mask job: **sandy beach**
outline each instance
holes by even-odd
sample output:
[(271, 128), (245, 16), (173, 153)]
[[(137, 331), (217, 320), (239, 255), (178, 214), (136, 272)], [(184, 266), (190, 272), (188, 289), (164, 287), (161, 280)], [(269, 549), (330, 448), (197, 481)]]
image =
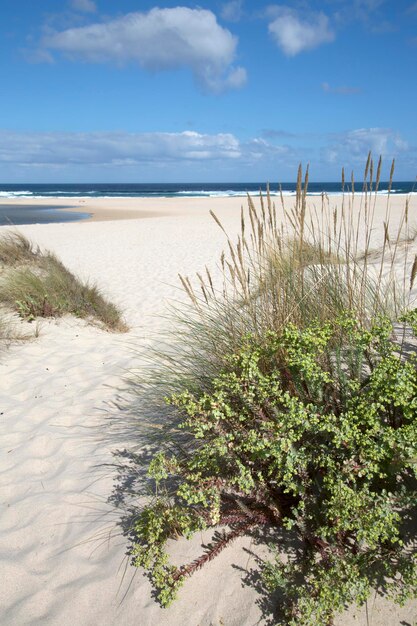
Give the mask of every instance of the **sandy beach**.
[[(118, 525), (121, 513), (110, 501), (116, 476), (113, 452), (131, 444), (120, 425), (123, 416), (116, 406), (128, 370), (142, 367), (145, 347), (165, 326), (169, 302), (186, 298), (179, 288), (178, 273), (192, 276), (207, 265), (216, 277), (217, 262), (225, 244), (225, 236), (208, 213), (213, 209), (231, 234), (238, 231), (243, 198), (191, 198), (31, 199), (30, 204), (60, 206), (93, 214), (88, 220), (62, 224), (22, 225), (17, 229), (35, 243), (56, 253), (69, 269), (83, 279), (96, 283), (104, 294), (121, 307), (130, 330), (127, 334), (111, 334), (71, 318), (41, 321), (39, 338), (13, 346), (0, 354), (1, 435), (0, 482), (0, 556), (3, 582), (0, 586), (0, 623), (11, 626), (40, 624), (94, 626), (245, 626), (273, 624), (265, 613), (255, 589), (245, 583), (245, 574), (256, 566), (254, 552), (261, 550), (242, 538), (187, 581), (173, 607), (162, 611), (152, 597), (150, 584), (141, 572), (130, 566), (126, 552), (127, 542)], [(351, 609), (336, 621), (339, 626), (416, 624), (417, 620), (417, 601), (400, 608), (375, 595), (363, 609)], [(375, 206), (375, 242), (381, 238), (387, 199), (380, 195)], [(395, 230), (406, 196), (391, 198), (391, 226)], [(174, 546), (174, 554), (182, 560), (193, 546), (181, 541)], [(417, 196), (410, 198), (410, 221), (417, 223)], [(340, 197), (330, 197), (330, 205), (340, 203)], [(22, 199), (13, 201), (16, 205), (28, 203)], [(319, 205), (319, 197), (310, 201)], [(4, 225), (0, 233), (11, 229)], [(286, 197), (289, 207), (294, 200)]]

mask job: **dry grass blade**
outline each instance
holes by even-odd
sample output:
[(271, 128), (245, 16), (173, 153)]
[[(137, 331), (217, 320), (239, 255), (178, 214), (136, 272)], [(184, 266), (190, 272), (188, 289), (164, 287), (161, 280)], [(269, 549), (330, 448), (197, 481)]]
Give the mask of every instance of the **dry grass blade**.
[(382, 158), (380, 155), (378, 163), (376, 180), (375, 187), (375, 191), (377, 191), (379, 187), (381, 174), (382, 164)]
[(370, 168), (372, 156), (370, 151), (369, 151), (365, 168), (364, 175), (364, 183), (365, 185), (368, 177), (368, 173)]
[(410, 290), (412, 289), (417, 275), (417, 255), (415, 255), (414, 261), (412, 266), (410, 278)]
[(387, 222), (383, 222), (384, 232), (384, 245), (390, 243), (389, 231), (388, 224)]
[(214, 287), (212, 277), (209, 270), (207, 266), (205, 266), (206, 273), (209, 283), (212, 294), (215, 296)]
[(226, 235), (227, 237), (227, 233), (224, 228), (220, 220), (219, 219), (211, 209), (209, 212), (212, 217), (217, 224)]
[(181, 274), (177, 274), (185, 291), (194, 305), (198, 308), (198, 302), (196, 296), (189, 280), (187, 276), (184, 278)]
[(388, 193), (390, 193), (392, 189), (392, 185), (395, 167), (395, 159), (392, 160), (392, 161), (390, 173), (388, 189)]

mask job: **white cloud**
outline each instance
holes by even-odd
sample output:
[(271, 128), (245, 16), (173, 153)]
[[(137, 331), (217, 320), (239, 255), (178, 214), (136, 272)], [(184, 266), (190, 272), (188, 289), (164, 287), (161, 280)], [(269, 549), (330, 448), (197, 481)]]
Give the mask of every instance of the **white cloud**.
[(227, 21), (238, 22), (242, 18), (243, 12), (243, 0), (232, 0), (225, 3), (222, 7), (221, 12), (221, 18)]
[(247, 81), (247, 74), (245, 68), (239, 67), (230, 72), (230, 73), (224, 81), (225, 88), (229, 88), (233, 89), (235, 88), (239, 88), (245, 85)]
[(291, 151), (287, 146), (273, 145), (263, 139), (255, 138), (243, 143), (231, 133), (206, 134), (190, 131), (175, 133), (162, 132), (142, 133), (110, 132), (77, 133), (45, 132), (22, 132), (0, 131), (0, 162), (3, 169), (10, 167), (21, 167), (27, 169), (56, 169), (69, 170), (75, 167), (82, 167), (85, 171), (109, 168), (116, 171), (131, 167), (159, 170), (163, 168), (179, 169), (187, 168), (188, 174), (201, 166), (209, 169), (213, 167), (216, 171), (259, 163), (268, 164), (282, 162)]
[(364, 164), (369, 151), (371, 151), (376, 159), (380, 156), (391, 159), (409, 150), (408, 144), (401, 136), (398, 132), (389, 129), (374, 127), (376, 128), (363, 128), (353, 130), (333, 136), (333, 140), (330, 144), (324, 151), (324, 158), (330, 162), (352, 161), (354, 163)]
[(269, 31), (277, 44), (287, 56), (295, 56), (301, 52), (315, 48), (325, 43), (328, 43), (334, 40), (335, 36), (330, 27), (328, 17), (322, 12), (310, 14), (305, 16), (290, 8), (285, 6), (272, 7), (275, 18), (269, 25)]
[(42, 48), (48, 50), (56, 50), (70, 57), (94, 63), (104, 63), (109, 62), (123, 65), (130, 62), (135, 62), (147, 70), (156, 71), (175, 69), (181, 67), (189, 67), (200, 84), (211, 91), (217, 92), (227, 88), (239, 88), (246, 82), (246, 72), (244, 68), (232, 66), (236, 56), (237, 38), (229, 31), (218, 24), (215, 16), (211, 11), (184, 7), (178, 7), (170, 9), (155, 8), (146, 13), (131, 13), (111, 21), (49, 33), (42, 41)]
[(0, 134), (0, 162), (24, 165), (40, 164), (51, 165), (57, 164), (126, 165), (164, 161), (171, 161), (236, 159), (242, 157), (239, 141), (231, 134), (217, 134), (211, 135), (188, 131), (177, 133), (166, 133), (162, 132), (148, 133), (103, 132), (89, 133), (19, 133), (3, 130)]
[(341, 166), (354, 169), (359, 178), (370, 149), (376, 160), (381, 153), (388, 167), (392, 158), (396, 158), (398, 175), (411, 180), (415, 175), (417, 160), (416, 149), (408, 144), (397, 131), (381, 128), (361, 128), (342, 133), (293, 135), (284, 131), (266, 130), (262, 136), (243, 141), (231, 133), (206, 134), (193, 131), (132, 133), (122, 132), (19, 132), (0, 130), (0, 169), (9, 180), (65, 180), (139, 180), (212, 180), (293, 180), (299, 162), (311, 162), (314, 178), (324, 180), (339, 180)]
[(92, 0), (70, 0), (70, 4), (73, 9), (77, 11), (89, 13), (93, 13), (97, 10), (95, 2)]
[(255, 138), (244, 144), (244, 153), (246, 160), (250, 162), (261, 161), (267, 158), (273, 160), (280, 157), (287, 158), (292, 153), (292, 149), (286, 145), (274, 145), (261, 138)]

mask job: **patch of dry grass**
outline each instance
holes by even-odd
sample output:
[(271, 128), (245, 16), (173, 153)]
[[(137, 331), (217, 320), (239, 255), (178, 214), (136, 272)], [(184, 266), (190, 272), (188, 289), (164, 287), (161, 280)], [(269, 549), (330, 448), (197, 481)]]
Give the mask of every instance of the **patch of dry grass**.
[(9, 232), (0, 237), (0, 265), (10, 267), (36, 261), (40, 254), (39, 249), (33, 246), (31, 242), (19, 232)]
[(97, 323), (112, 331), (123, 332), (128, 330), (120, 311), (115, 305), (104, 298), (96, 286), (86, 285), (70, 272), (54, 254), (35, 248), (21, 233), (9, 233), (0, 239), (0, 262), (3, 266), (0, 276), (0, 303), (17, 312), (21, 318), (31, 321), (39, 317), (58, 317), (69, 314)]

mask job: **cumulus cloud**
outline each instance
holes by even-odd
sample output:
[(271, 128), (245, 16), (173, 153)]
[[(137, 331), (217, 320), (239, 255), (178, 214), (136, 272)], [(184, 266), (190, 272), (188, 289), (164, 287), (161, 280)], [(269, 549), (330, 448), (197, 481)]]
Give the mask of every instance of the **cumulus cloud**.
[(89, 13), (93, 13), (97, 10), (95, 2), (92, 0), (70, 0), (70, 4), (73, 9), (77, 11)]
[(354, 163), (365, 163), (368, 152), (371, 151), (374, 155), (385, 157), (390, 159), (408, 151), (409, 149), (408, 143), (403, 139), (399, 133), (391, 129), (375, 127), (376, 128), (364, 128), (352, 130), (345, 133), (341, 133), (333, 136), (329, 146), (324, 150), (326, 161), (333, 162), (344, 160), (350, 160)]
[(326, 93), (329, 93), (341, 95), (353, 95), (358, 94), (362, 91), (358, 88), (345, 85), (333, 87), (328, 82), (323, 82), (321, 86), (323, 91)]
[(243, 156), (247, 162), (252, 162), (261, 161), (266, 158), (273, 161), (274, 159), (286, 158), (294, 151), (287, 145), (274, 145), (262, 138), (254, 138), (243, 145)]
[(135, 12), (110, 21), (47, 34), (42, 41), (42, 49), (60, 52), (71, 58), (78, 59), (93, 63), (114, 63), (122, 65), (133, 62), (150, 71), (157, 71), (175, 69), (181, 67), (189, 67), (200, 84), (210, 91), (217, 92), (227, 88), (240, 88), (246, 83), (246, 72), (244, 68), (233, 65), (236, 56), (237, 38), (228, 30), (219, 25), (215, 16), (211, 11), (184, 7), (178, 7), (170, 9), (154, 8), (147, 13)]
[(0, 164), (4, 171), (9, 170), (15, 172), (20, 168), (26, 171), (36, 170), (69, 172), (81, 168), (84, 173), (91, 171), (109, 170), (116, 172), (127, 170), (131, 167), (153, 172), (163, 169), (167, 171), (186, 171), (191, 175), (193, 171), (211, 171), (215, 172), (224, 171), (241, 171), (241, 167), (251, 167), (256, 164), (266, 165), (286, 163), (291, 150), (288, 146), (274, 145), (261, 138), (256, 138), (242, 142), (231, 133), (206, 134), (190, 131), (175, 133), (162, 132), (144, 133), (109, 132), (76, 133), (46, 132), (22, 132), (0, 131)]
[(301, 52), (315, 48), (325, 43), (328, 43), (334, 40), (335, 36), (330, 27), (328, 17), (322, 12), (310, 14), (306, 17), (300, 13), (286, 6), (277, 6), (273, 8), (273, 13), (275, 17), (269, 25), (269, 31), (273, 38), (277, 44), (287, 56), (295, 56)]
[(129, 165), (164, 161), (211, 160), (237, 159), (242, 156), (240, 142), (231, 134), (215, 134), (211, 135), (188, 131), (177, 133), (156, 132), (152, 133), (99, 132), (87, 133), (20, 133), (3, 130), (0, 134), (0, 162), (24, 165), (42, 164), (46, 165), (69, 164), (100, 165)]

